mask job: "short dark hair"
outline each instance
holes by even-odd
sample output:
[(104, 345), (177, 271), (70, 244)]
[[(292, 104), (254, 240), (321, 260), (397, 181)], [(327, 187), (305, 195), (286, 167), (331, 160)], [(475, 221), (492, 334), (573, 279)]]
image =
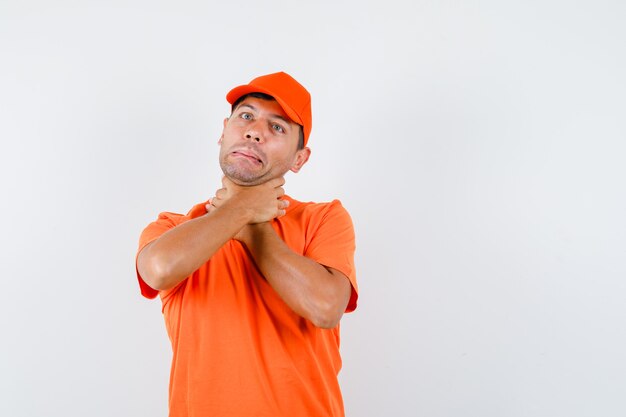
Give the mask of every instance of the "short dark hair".
[[(231, 115), (239, 104), (248, 97), (251, 97), (266, 100), (270, 100), (275, 101), (275, 98), (270, 95), (263, 93), (257, 92), (254, 92), (244, 95), (239, 98), (232, 104), (231, 109)], [(304, 136), (303, 127), (299, 124), (299, 131), (298, 150), (304, 149)]]

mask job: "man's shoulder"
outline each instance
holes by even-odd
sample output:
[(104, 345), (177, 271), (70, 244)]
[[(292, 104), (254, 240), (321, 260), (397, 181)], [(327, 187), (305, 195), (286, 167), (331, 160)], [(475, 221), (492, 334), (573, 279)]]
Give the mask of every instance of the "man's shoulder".
[(207, 202), (203, 202), (195, 205), (185, 214), (181, 213), (168, 211), (160, 212), (157, 218), (153, 223), (168, 224), (175, 226), (189, 220), (200, 216), (206, 214), (206, 207)]
[(305, 202), (296, 200), (289, 196), (285, 196), (284, 198), (289, 200), (290, 204), (287, 210), (287, 217), (298, 218), (308, 223), (311, 222), (324, 222), (331, 219), (335, 219), (339, 221), (347, 221), (351, 222), (351, 217), (348, 212), (339, 199), (335, 199), (330, 201), (319, 202), (309, 201)]
[(303, 201), (297, 200), (290, 196), (286, 195), (282, 197), (290, 202), (289, 208), (292, 210), (299, 210), (303, 211), (316, 212), (332, 210), (340, 210), (344, 211), (346, 210), (342, 203), (339, 199), (335, 199), (328, 201), (323, 201), (319, 202), (313, 201)]

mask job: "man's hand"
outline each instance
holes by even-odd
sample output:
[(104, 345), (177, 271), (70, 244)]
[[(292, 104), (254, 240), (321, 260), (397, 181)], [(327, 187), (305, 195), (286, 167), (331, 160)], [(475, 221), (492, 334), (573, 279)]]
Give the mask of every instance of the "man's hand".
[(218, 208), (224, 208), (230, 210), (244, 210), (248, 213), (249, 219), (248, 224), (242, 228), (235, 238), (245, 243), (251, 236), (253, 225), (270, 221), (285, 214), (285, 210), (290, 201), (280, 199), (284, 194), (283, 186), (285, 182), (283, 177), (277, 178), (256, 186), (240, 186), (225, 177), (222, 180), (223, 188), (216, 190), (215, 195), (206, 206), (208, 212)]
[(228, 209), (234, 210), (241, 209), (248, 209), (251, 214), (251, 219), (233, 238), (238, 240), (247, 245), (248, 245), (253, 237), (255, 229), (262, 224), (272, 220), (285, 214), (285, 209), (288, 205), (289, 201), (280, 199), (284, 194), (284, 190), (282, 186), (285, 182), (283, 177), (277, 178), (266, 183), (249, 187), (238, 185), (233, 182), (226, 177), (223, 177), (222, 182), (223, 188), (216, 190), (215, 195), (206, 206), (208, 212), (224, 206)]
[(219, 212), (228, 206), (234, 209), (246, 207), (256, 213), (247, 224), (240, 229), (234, 238), (245, 245), (263, 275), (278, 294), (295, 313), (310, 320), (315, 325), (322, 328), (332, 328), (336, 326), (347, 306), (351, 295), (351, 287), (349, 279), (340, 271), (326, 267), (302, 255), (297, 254), (286, 245), (274, 230), (269, 221), (284, 214), (289, 202), (280, 200), (284, 193), (282, 187), (285, 179), (279, 178), (260, 185), (247, 187), (238, 185), (224, 177), (223, 188), (216, 191), (215, 195), (206, 206), (208, 212)]

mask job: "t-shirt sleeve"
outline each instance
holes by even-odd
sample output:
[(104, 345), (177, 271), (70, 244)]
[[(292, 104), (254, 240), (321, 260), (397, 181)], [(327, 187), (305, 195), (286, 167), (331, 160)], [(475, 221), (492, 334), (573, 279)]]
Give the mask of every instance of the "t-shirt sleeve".
[(311, 237), (306, 246), (304, 255), (325, 266), (333, 268), (341, 272), (347, 276), (352, 286), (351, 296), (345, 312), (350, 312), (356, 309), (358, 296), (358, 289), (354, 262), (355, 246), (355, 237), (353, 223), (349, 214), (337, 199), (336, 200), (328, 204), (328, 208), (319, 214), (311, 223), (307, 232)]
[(145, 297), (151, 299), (156, 298), (159, 293), (159, 291), (152, 288), (143, 280), (137, 268), (137, 259), (141, 251), (144, 247), (158, 238), (167, 231), (181, 223), (184, 219), (184, 216), (179, 214), (164, 212), (159, 215), (157, 220), (149, 224), (143, 231), (139, 240), (139, 245), (136, 257), (136, 272), (141, 293)]

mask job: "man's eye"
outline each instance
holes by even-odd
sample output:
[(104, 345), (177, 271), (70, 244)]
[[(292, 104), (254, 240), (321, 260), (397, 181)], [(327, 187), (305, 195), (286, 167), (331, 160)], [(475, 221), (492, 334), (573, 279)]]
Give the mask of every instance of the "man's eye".
[(281, 133), (284, 133), (284, 131), (283, 127), (277, 124), (273, 124), (272, 127), (275, 130)]
[(252, 115), (249, 113), (242, 113), (240, 116), (241, 118), (246, 120), (250, 120), (252, 119)]

